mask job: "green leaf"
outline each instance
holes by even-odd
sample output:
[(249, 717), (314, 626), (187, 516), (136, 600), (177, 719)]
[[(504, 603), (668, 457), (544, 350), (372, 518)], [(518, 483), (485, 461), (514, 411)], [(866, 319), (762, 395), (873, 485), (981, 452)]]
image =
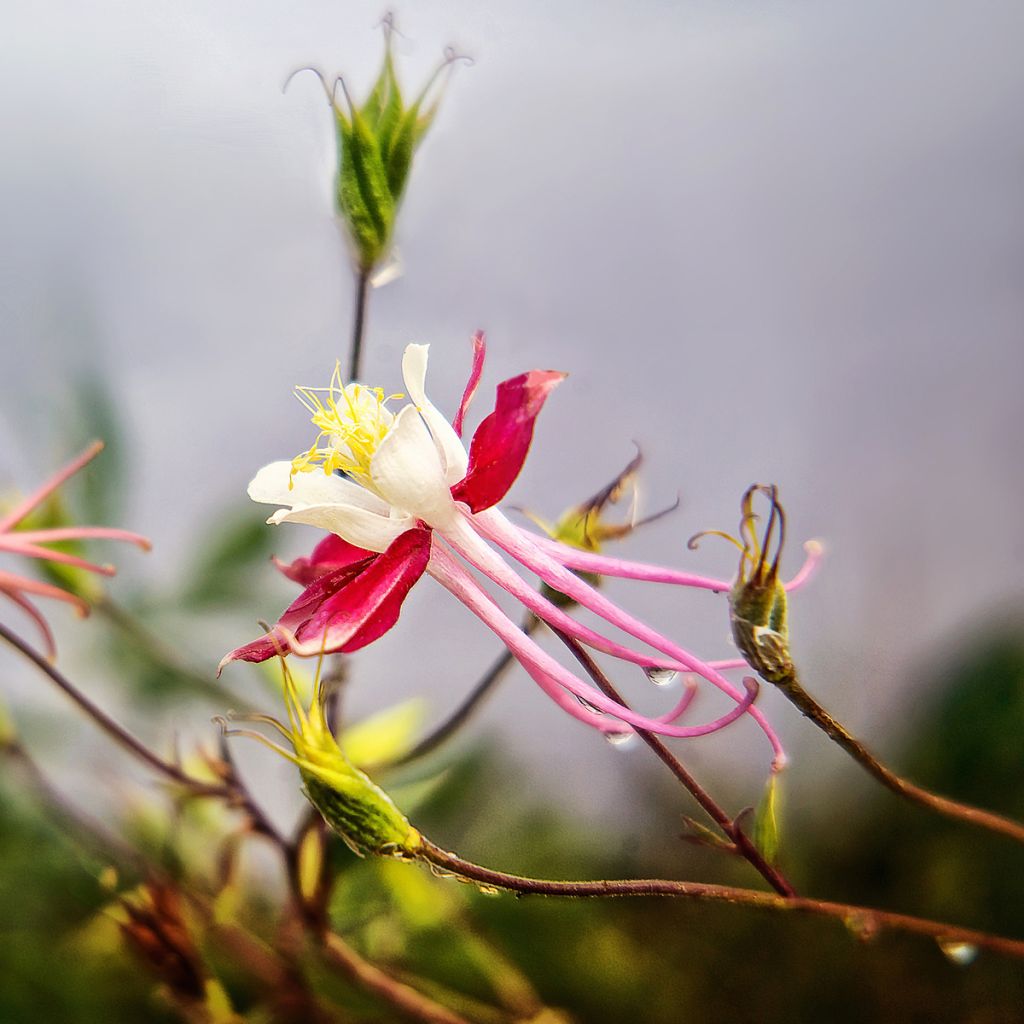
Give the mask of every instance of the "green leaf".
[(420, 699), (411, 699), (383, 710), (346, 729), (339, 739), (339, 744), (347, 757), (358, 766), (368, 766), (392, 760), (410, 749), (424, 718), (425, 702)]
[(273, 532), (266, 527), (263, 514), (255, 510), (245, 509), (223, 514), (219, 517), (219, 526), (202, 549), (189, 577), (192, 582), (187, 587), (183, 600), (186, 605), (206, 605), (235, 600), (247, 593), (250, 576), (256, 568), (263, 570), (270, 558), (276, 538)]
[(769, 863), (776, 863), (780, 844), (779, 773), (773, 772), (769, 778), (755, 813), (751, 839), (757, 848)]

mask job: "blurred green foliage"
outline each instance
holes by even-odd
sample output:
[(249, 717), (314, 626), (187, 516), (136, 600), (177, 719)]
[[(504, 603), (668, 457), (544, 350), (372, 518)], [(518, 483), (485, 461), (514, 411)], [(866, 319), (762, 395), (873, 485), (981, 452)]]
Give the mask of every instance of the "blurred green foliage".
[[(328, 846), (340, 878), (329, 909), (334, 927), (368, 958), (391, 966), (474, 1021), (502, 1020), (496, 1005), (527, 1015), (546, 1004), (551, 1020), (591, 1022), (712, 1020), (749, 1021), (970, 1021), (986, 1024), (1019, 1021), (1024, 1003), (1024, 969), (1017, 963), (984, 953), (968, 966), (956, 966), (931, 942), (901, 937), (864, 938), (831, 922), (782, 918), (768, 912), (658, 900), (579, 901), (491, 896), (394, 860), (361, 860), (336, 841)], [(879, 788), (868, 803), (843, 807), (845, 840), (839, 846), (822, 825), (829, 815), (809, 807), (790, 816), (781, 858), (801, 864), (803, 891), (941, 917), (1013, 935), (1024, 933), (1024, 876), (1015, 844), (903, 805)], [(68, 957), (63, 952), (110, 897), (97, 880), (102, 864), (77, 852), (73, 837), (60, 835), (11, 799), (10, 786), (0, 810), (0, 897), (6, 910), (0, 930), (0, 1020), (13, 1024), (46, 1019), (72, 1022), (165, 1020), (129, 961), (109, 953)], [(900, 761), (921, 783), (1019, 815), (1022, 811), (1024, 704), (1024, 630), (1011, 627), (976, 643), (946, 668), (937, 700), (919, 715)], [(673, 864), (638, 864), (607, 838), (574, 824), (565, 814), (537, 805), (501, 755), (479, 751), (457, 759), (418, 806), (417, 827), (474, 858), (514, 871), (560, 877), (611, 877), (640, 872), (673, 872)], [(309, 974), (323, 997), (347, 1007), (354, 1021), (390, 1021), (394, 1013), (320, 966)], [(227, 963), (220, 974), (238, 1011), (251, 1014), (261, 1001), (252, 980)], [(240, 901), (223, 912), (273, 936), (273, 900)], [(649, 812), (673, 830), (680, 810), (675, 800), (652, 804)], [(683, 847), (675, 871), (686, 872)]]

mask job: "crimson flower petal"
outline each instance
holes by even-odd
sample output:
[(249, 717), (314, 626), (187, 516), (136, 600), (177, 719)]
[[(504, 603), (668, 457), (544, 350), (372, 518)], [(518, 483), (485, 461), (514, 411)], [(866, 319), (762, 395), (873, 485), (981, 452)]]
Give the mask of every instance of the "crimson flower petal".
[(453, 498), (467, 504), (474, 513), (494, 506), (505, 496), (519, 474), (531, 444), (535, 421), (549, 393), (566, 375), (560, 372), (536, 370), (514, 377), (498, 385), (494, 411), (480, 423), (470, 445), (468, 472), (464, 479), (452, 487)]
[(453, 429), (458, 436), (462, 437), (464, 417), (479, 385), (482, 373), (486, 350), (485, 335), (483, 331), (477, 331), (473, 338), (473, 361), (470, 375), (457, 412), (452, 422)]
[(413, 585), (424, 572), (430, 556), (431, 531), (422, 527), (403, 532), (383, 553), (325, 572), (318, 576), (284, 613), (271, 631), (260, 638), (229, 653), (221, 662), (221, 667), (233, 660), (261, 662), (289, 649), (301, 655), (355, 651), (375, 640), (392, 628), (398, 619), (402, 603)]
[(330, 534), (319, 542), (308, 557), (300, 557), (289, 563), (283, 563), (278, 558), (273, 559), (275, 565), (289, 579), (303, 586), (307, 586), (327, 572), (352, 565), (365, 559), (373, 557), (375, 553), (351, 544), (335, 534)]

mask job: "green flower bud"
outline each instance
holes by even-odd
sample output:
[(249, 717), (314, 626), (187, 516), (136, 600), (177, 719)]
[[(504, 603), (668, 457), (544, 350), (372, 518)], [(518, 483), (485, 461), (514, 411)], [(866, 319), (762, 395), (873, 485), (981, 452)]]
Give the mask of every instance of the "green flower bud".
[[(335, 184), (335, 208), (346, 224), (354, 249), (354, 257), (361, 274), (370, 274), (387, 254), (391, 244), (397, 211), (408, 181), (413, 156), (433, 122), (449, 72), (459, 60), (468, 60), (447, 49), (444, 59), (412, 102), (407, 104), (398, 81), (392, 53), (393, 20), (390, 15), (384, 19), (385, 49), (383, 65), (371, 93), (361, 107), (354, 102), (341, 75), (337, 77), (333, 89), (328, 89), (324, 77), (313, 68), (323, 83), (333, 112), (338, 152), (338, 167)], [(344, 103), (338, 103), (337, 93), (340, 86)]]
[(385, 792), (349, 760), (331, 732), (325, 709), (325, 695), (321, 677), (322, 658), (314, 682), (313, 695), (308, 710), (304, 708), (296, 681), (282, 658), (284, 693), (288, 716), (287, 726), (268, 716), (254, 715), (240, 720), (256, 721), (273, 726), (292, 746), (290, 751), (254, 731), (225, 729), (226, 734), (240, 733), (255, 738), (298, 766), (307, 797), (331, 828), (360, 856), (385, 854), (400, 857), (413, 857), (421, 844), (421, 837)]

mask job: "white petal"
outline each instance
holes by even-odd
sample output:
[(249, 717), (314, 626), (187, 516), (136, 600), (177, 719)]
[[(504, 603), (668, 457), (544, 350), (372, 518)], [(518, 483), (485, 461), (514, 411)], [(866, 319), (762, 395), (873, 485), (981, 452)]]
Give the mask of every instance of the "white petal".
[(416, 524), (409, 515), (399, 518), (394, 518), (351, 505), (339, 504), (328, 504), (298, 507), (293, 510), (281, 509), (268, 519), (269, 523), (293, 522), (306, 524), (326, 530), (357, 546), (373, 551), (382, 552), (402, 533)]
[(370, 475), (376, 489), (384, 499), (399, 509), (434, 526), (446, 524), (456, 511), (439, 453), (430, 434), (414, 405), (407, 405), (399, 413), (393, 426), (374, 454), (370, 466)]
[(417, 406), (431, 433), (444, 462), (446, 479), (450, 487), (464, 478), (468, 468), (468, 456), (461, 440), (450, 423), (427, 398), (425, 392), (425, 381), (428, 359), (428, 345), (409, 344), (403, 354), (402, 370), (406, 388), (413, 403)]
[(358, 484), (335, 474), (328, 475), (319, 470), (295, 473), (292, 478), (292, 462), (278, 461), (263, 467), (248, 486), (248, 497), (257, 502), (294, 507), (342, 503), (357, 506), (385, 514), (387, 508), (386, 503)]

